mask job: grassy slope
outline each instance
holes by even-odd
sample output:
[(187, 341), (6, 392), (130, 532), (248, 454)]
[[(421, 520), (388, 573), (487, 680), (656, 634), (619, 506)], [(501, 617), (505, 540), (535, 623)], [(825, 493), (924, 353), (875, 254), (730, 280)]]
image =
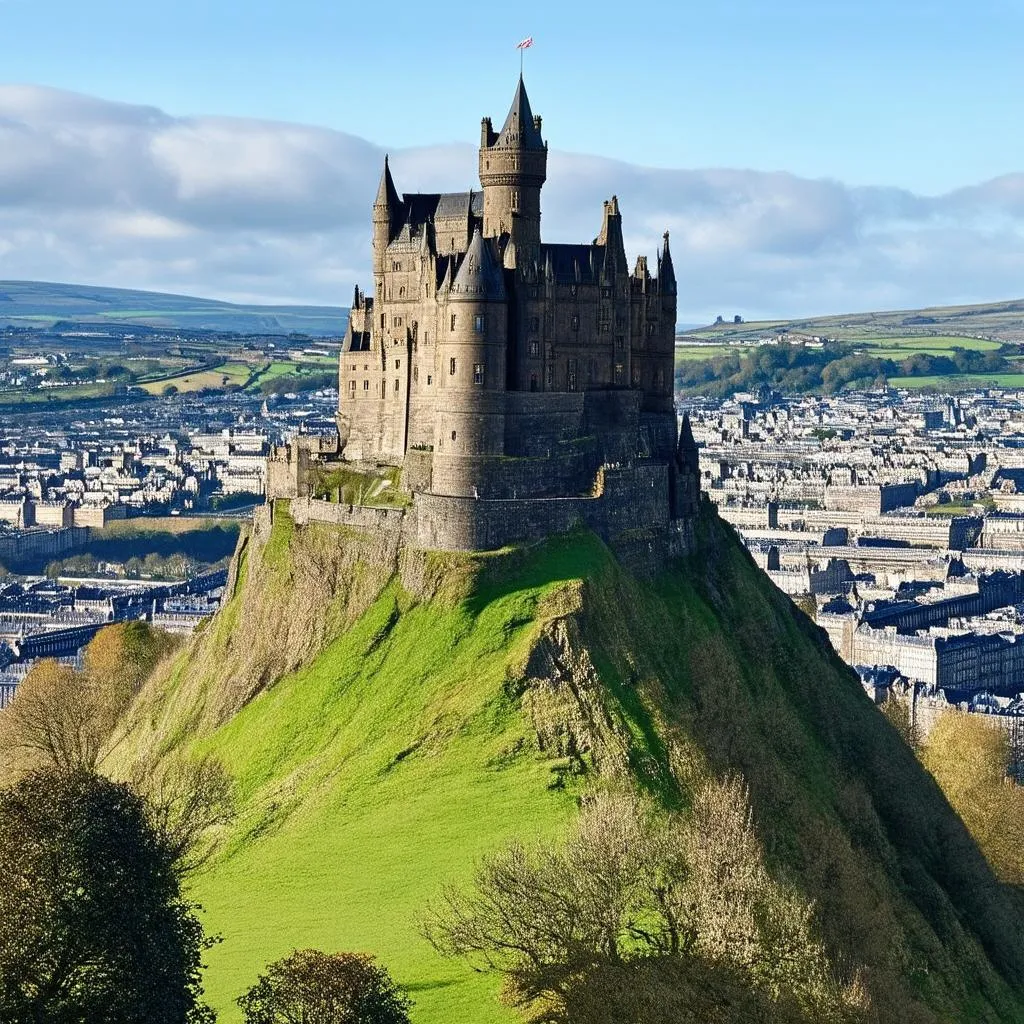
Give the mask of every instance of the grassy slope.
[(277, 589), (285, 617), (305, 534), (281, 516), (265, 548), (245, 552), (237, 595), (179, 664), (145, 690), (121, 756), (164, 752), (176, 743), (219, 753), (238, 777), (243, 813), (222, 857), (197, 883), (210, 928), (226, 938), (210, 955), (209, 991), (223, 1010), (263, 963), (297, 945), (372, 950), (414, 989), (417, 1024), (484, 1024), (511, 1019), (494, 999), (495, 981), (438, 959), (416, 933), (417, 914), (442, 883), (467, 879), (474, 857), (510, 836), (550, 833), (565, 824), (584, 774), (627, 775), (673, 804), (685, 804), (689, 787), (707, 771), (742, 771), (750, 784), (758, 825), (773, 863), (817, 902), (821, 932), (840, 963), (865, 965), (884, 1019), (918, 1020), (907, 1000), (914, 993), (952, 1020), (1020, 1020), (1024, 1009), (981, 952), (983, 944), (1006, 975), (1021, 969), (1019, 922), (940, 795), (818, 634), (762, 576), (723, 527), (705, 523), (705, 555), (644, 585), (622, 571), (604, 546), (587, 534), (558, 539), (528, 554), (479, 559), (451, 558), (440, 568), (441, 587), (418, 588), (384, 572), (371, 601), (316, 655), (233, 715), (204, 713), (229, 670), (212, 668), (232, 638), (254, 641), (243, 597), (257, 589)]

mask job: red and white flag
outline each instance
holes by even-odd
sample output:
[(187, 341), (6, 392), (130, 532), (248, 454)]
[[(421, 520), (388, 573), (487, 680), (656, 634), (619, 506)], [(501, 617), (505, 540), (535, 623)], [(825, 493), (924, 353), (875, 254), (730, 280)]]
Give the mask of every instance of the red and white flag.
[(518, 43), (516, 48), (522, 50), (532, 47), (534, 41), (532, 36), (531, 36), (524, 39)]

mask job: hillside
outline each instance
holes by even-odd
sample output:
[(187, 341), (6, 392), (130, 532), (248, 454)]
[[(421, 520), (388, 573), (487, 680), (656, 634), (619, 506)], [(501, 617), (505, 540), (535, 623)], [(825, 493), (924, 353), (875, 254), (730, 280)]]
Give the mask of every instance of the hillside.
[(758, 571), (731, 532), (709, 512), (701, 522), (702, 552), (648, 580), (636, 579), (591, 533), (568, 534), (528, 551), (469, 557), (398, 550), (323, 526), (296, 528), (280, 502), (240, 545), (230, 600), (204, 633), (148, 682), (113, 749), (122, 768), (182, 751), (217, 753), (236, 777), (241, 811), (219, 858), (195, 882), (208, 927), (225, 938), (209, 955), (208, 990), (227, 1022), (239, 1020), (230, 1005), (263, 963), (298, 945), (373, 951), (412, 989), (417, 1024), (495, 1024), (516, 1019), (496, 1002), (497, 978), (439, 958), (417, 932), (424, 906), (445, 882), (465, 882), (477, 857), (508, 839), (558, 833), (575, 814), (579, 794), (601, 778), (632, 782), (671, 807), (685, 807), (695, 786), (710, 774), (742, 773), (749, 783), (757, 828), (774, 869), (816, 902), (816, 927), (843, 976), (861, 972), (881, 1021), (1024, 1021), (1022, 922), (1012, 895), (997, 883), (940, 793), (811, 623)]
[(800, 319), (772, 321), (754, 321), (738, 324), (727, 322), (687, 330), (680, 340), (698, 340), (727, 343), (752, 343), (765, 336), (784, 331), (796, 335), (819, 336), (856, 341), (904, 339), (975, 338), (1018, 344), (1024, 342), (1024, 299), (972, 305), (932, 307), (919, 309), (840, 314)]
[(48, 327), (59, 321), (72, 321), (82, 324), (132, 324), (160, 328), (222, 332), (286, 334), (293, 332), (316, 336), (339, 336), (344, 333), (348, 310), (338, 307), (243, 305), (185, 296), (123, 289), (39, 282), (0, 281), (0, 325), (31, 327)]

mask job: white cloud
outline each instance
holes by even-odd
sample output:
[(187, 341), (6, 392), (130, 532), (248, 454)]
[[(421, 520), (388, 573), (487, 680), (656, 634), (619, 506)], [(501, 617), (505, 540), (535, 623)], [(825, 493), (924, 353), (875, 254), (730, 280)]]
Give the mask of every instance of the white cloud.
[[(49, 279), (169, 290), (252, 301), (346, 303), (354, 282), (367, 283), (370, 209), (383, 157), (383, 150), (356, 136), (300, 125), (222, 118), (173, 118), (154, 108), (126, 105), (34, 86), (0, 86), (0, 277)], [(679, 170), (654, 169), (552, 149), (543, 202), (545, 238), (562, 241), (588, 240), (598, 233), (603, 199), (619, 195), (630, 256), (654, 253), (669, 228), (680, 287), (680, 320), (704, 319), (714, 315), (774, 316), (1012, 298), (1020, 294), (1024, 270), (1024, 173), (1007, 175), (932, 198), (885, 186), (852, 189), (837, 181), (803, 179), (790, 174), (723, 169)], [(476, 186), (476, 156), (471, 145), (448, 145), (392, 152), (392, 164), (399, 190), (461, 190)]]

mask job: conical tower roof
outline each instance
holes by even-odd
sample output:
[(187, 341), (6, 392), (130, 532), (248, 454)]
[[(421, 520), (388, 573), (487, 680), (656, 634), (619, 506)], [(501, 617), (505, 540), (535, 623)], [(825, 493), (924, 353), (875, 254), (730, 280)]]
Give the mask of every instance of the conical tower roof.
[(544, 144), (540, 129), (535, 123), (522, 76), (520, 76), (513, 101), (496, 143), (498, 147), (543, 150)]
[(395, 211), (399, 208), (400, 202), (390, 170), (388, 156), (385, 155), (384, 166), (374, 206), (387, 208), (388, 210)]
[(449, 292), (449, 301), (504, 301), (506, 296), (502, 266), (497, 260), (489, 244), (484, 239), (479, 225), (475, 231), (469, 247), (463, 259)]

